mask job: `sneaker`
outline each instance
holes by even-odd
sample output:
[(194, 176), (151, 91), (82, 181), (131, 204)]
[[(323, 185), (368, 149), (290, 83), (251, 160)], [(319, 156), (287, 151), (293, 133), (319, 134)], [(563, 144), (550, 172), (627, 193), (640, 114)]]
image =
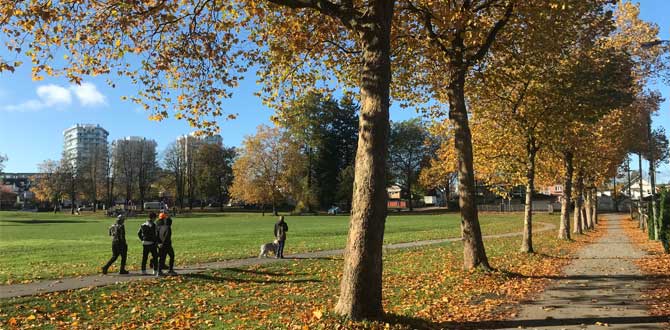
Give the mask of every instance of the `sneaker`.
[(166, 275), (162, 272), (156, 272), (153, 274), (157, 277), (165, 276)]
[(141, 273), (143, 275), (147, 275), (147, 271), (146, 270), (142, 270)]
[(125, 270), (121, 270), (119, 273), (119, 274), (124, 275), (129, 274), (129, 271)]
[(101, 270), (102, 270), (102, 274), (106, 274), (108, 273), (108, 269), (104, 267), (102, 267)]

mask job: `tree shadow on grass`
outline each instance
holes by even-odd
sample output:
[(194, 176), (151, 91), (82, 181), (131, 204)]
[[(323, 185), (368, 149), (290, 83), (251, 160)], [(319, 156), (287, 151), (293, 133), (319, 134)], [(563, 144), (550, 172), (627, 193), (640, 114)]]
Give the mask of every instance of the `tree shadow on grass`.
[(657, 329), (657, 326), (648, 324), (662, 324), (670, 321), (670, 315), (660, 316), (641, 316), (603, 317), (593, 318), (589, 317), (579, 318), (560, 318), (556, 319), (552, 318), (540, 319), (514, 320), (493, 321), (491, 320), (464, 322), (434, 322), (419, 318), (393, 314), (386, 314), (382, 321), (395, 325), (405, 326), (412, 329), (425, 330), (450, 329), (504, 329), (527, 328), (557, 327), (568, 326), (592, 325), (598, 322), (610, 326), (625, 325), (629, 325), (628, 329)]
[(303, 275), (307, 275), (307, 273), (292, 273), (290, 274), (274, 272), (258, 270), (247, 269), (235, 268), (226, 268), (225, 271), (230, 271), (238, 273), (242, 273), (259, 275), (276, 276), (294, 275), (297, 276)]
[(220, 283), (247, 283), (270, 284), (276, 284), (299, 283), (315, 283), (322, 282), (321, 280), (311, 279), (287, 279), (285, 280), (261, 279), (241, 278), (221, 276), (206, 274), (187, 274), (182, 276), (187, 278)]
[(32, 220), (0, 220), (0, 223), (10, 223), (31, 224), (57, 224), (61, 223), (65, 224), (74, 223), (86, 223), (91, 221), (77, 220), (38, 220), (34, 219)]
[(342, 258), (330, 257), (316, 257), (318, 256), (312, 257), (292, 256), (290, 257), (286, 257), (283, 259), (290, 260), (342, 260)]

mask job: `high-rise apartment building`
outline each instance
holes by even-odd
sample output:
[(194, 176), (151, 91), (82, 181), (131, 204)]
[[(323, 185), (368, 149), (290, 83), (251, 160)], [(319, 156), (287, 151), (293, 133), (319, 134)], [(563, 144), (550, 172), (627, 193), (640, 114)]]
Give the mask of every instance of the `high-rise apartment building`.
[(204, 135), (198, 136), (193, 133), (189, 133), (191, 134), (179, 136), (176, 141), (181, 144), (186, 143), (183, 141), (188, 141), (189, 143), (193, 143), (197, 144), (199, 143), (223, 145), (223, 140), (221, 136), (217, 134), (215, 135)]
[(107, 140), (109, 133), (99, 125), (89, 124), (77, 124), (63, 131), (64, 143), (63, 156), (71, 162), (75, 168), (81, 167), (88, 162), (94, 159), (101, 161), (108, 157)]

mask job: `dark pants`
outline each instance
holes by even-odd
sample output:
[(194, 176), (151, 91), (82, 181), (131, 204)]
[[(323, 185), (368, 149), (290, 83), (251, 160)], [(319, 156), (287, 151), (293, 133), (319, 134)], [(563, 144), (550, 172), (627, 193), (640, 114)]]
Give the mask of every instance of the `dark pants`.
[(152, 257), (150, 266), (156, 271), (158, 270), (158, 254), (157, 247), (156, 243), (151, 245), (143, 245), (143, 254), (141, 264), (141, 270), (144, 271), (146, 270), (146, 266), (149, 253)]
[(120, 271), (125, 271), (125, 267), (127, 258), (127, 245), (124, 241), (124, 243), (113, 243), (112, 246), (112, 256), (105, 266), (103, 268), (106, 270), (116, 261), (119, 256), (121, 256), (121, 266)]
[(283, 258), (285, 256), (283, 255), (285, 244), (285, 240), (279, 240), (278, 243), (278, 247), (276, 252), (276, 256), (279, 258)]
[(169, 265), (169, 270), (172, 271), (174, 270), (174, 252), (173, 248), (171, 244), (163, 244), (160, 249), (159, 253), (160, 257), (160, 265), (161, 269), (164, 269), (166, 264), (166, 256), (170, 256)]
[(661, 242), (663, 246), (664, 250), (664, 251), (666, 254), (670, 254), (670, 240), (666, 239), (662, 239)]

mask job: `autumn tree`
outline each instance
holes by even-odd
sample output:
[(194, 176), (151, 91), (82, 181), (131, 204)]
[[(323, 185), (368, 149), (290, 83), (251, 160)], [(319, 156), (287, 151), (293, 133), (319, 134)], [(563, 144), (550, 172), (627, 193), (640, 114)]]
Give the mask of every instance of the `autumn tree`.
[[(73, 82), (80, 83), (84, 75), (113, 74), (125, 77), (141, 86), (139, 94), (131, 98), (152, 112), (151, 118), (159, 120), (171, 115), (201, 129), (217, 131), (217, 117), (224, 115), (220, 99), (229, 97), (247, 69), (255, 63), (263, 88), (260, 93), (265, 101), (279, 109), (293, 96), (333, 81), (359, 90), (361, 106), (352, 217), (341, 290), (336, 312), (357, 319), (382, 315), (381, 291), (383, 230), (386, 213), (385, 169), (388, 131), (388, 113), (391, 76), (391, 30), (395, 0), (352, 1), (306, 0), (242, 0), (229, 3), (207, 0), (191, 0), (184, 2), (92, 2), (79, 0), (70, 2), (20, 3), (1, 3), (0, 29), (8, 39), (6, 44), (10, 52), (24, 54), (32, 60), (34, 78), (41, 79), (43, 74), (64, 75)], [(12, 71), (20, 64), (3, 57), (0, 61), (0, 71)], [(57, 55), (64, 58), (63, 64), (49, 61)], [(143, 61), (126, 61), (139, 55)]]
[(429, 110), (434, 110), (432, 114), (439, 116), (442, 112), (441, 104), (448, 104), (448, 115), (454, 131), (454, 141), (458, 162), (459, 202), (462, 220), (462, 234), (464, 245), (464, 269), (470, 269), (478, 267), (490, 269), (483, 242), (476, 209), (472, 143), (466, 99), (466, 79), (475, 67), (481, 65), (499, 33), (505, 26), (514, 12), (516, 1), (500, 0), (460, 1), (432, 2), (409, 1), (403, 2), (403, 11), (399, 11), (401, 36), (408, 35), (402, 39), (403, 49), (398, 55), (400, 63), (412, 63), (412, 69), (395, 70), (395, 78), (398, 82), (396, 93), (399, 99), (407, 100), (406, 105), (417, 105), (431, 99), (435, 100)]
[(56, 212), (63, 192), (63, 187), (60, 178), (60, 174), (59, 163), (53, 160), (46, 160), (38, 165), (39, 176), (31, 178), (34, 183), (30, 190), (35, 194), (36, 200), (50, 204), (54, 206), (54, 212)]
[(291, 178), (286, 175), (291, 163), (296, 160), (291, 157), (296, 155), (287, 136), (279, 128), (260, 125), (255, 135), (246, 137), (239, 151), (239, 156), (233, 165), (233, 183), (230, 190), (232, 198), (248, 203), (261, 205), (264, 209), (266, 205), (271, 205), (273, 214), (277, 214), (278, 203), (285, 197), (284, 193), (290, 190), (289, 183)]

